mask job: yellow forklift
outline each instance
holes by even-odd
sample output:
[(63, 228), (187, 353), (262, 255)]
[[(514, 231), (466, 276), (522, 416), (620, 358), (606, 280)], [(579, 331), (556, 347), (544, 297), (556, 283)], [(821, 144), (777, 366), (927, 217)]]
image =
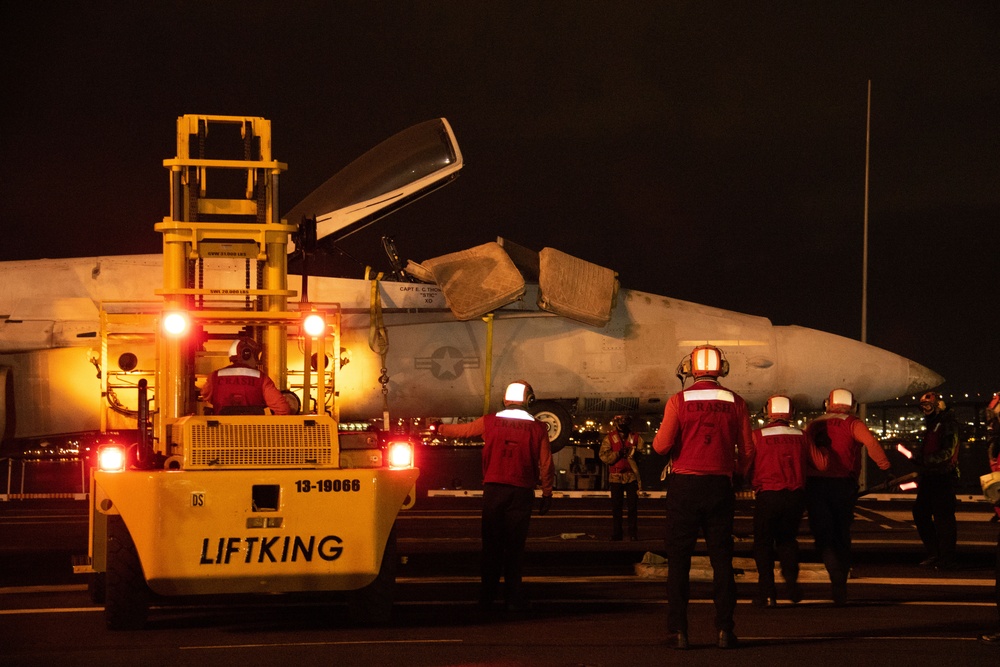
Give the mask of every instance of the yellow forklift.
[[(123, 413), (125, 400), (113, 392), (114, 379), (138, 373), (133, 412), (137, 426), (137, 442), (102, 444), (91, 476), (89, 553), (74, 569), (91, 575), (92, 597), (103, 604), (109, 629), (136, 629), (145, 625), (150, 606), (169, 596), (342, 592), (354, 616), (364, 622), (385, 622), (391, 613), (396, 556), (394, 524), (399, 511), (413, 505), (417, 475), (412, 442), (381, 441), (373, 431), (340, 431), (336, 401), (336, 363), (328, 363), (327, 351), (339, 350), (339, 311), (337, 305), (300, 302), (291, 310), (286, 268), (289, 239), (299, 228), (278, 218), (278, 179), (285, 165), (272, 159), (270, 121), (257, 117), (186, 115), (177, 119), (177, 157), (163, 161), (170, 173), (171, 215), (155, 226), (163, 241), (163, 283), (158, 304), (106, 304), (102, 311), (102, 359), (105, 396)], [(262, 352), (259, 365), (286, 397), (290, 414), (213, 414), (198, 392), (212, 372), (228, 364), (230, 346), (238, 339), (252, 339)], [(119, 351), (119, 371), (108, 369), (108, 358)], [(153, 358), (147, 370), (135, 367), (142, 356)]]

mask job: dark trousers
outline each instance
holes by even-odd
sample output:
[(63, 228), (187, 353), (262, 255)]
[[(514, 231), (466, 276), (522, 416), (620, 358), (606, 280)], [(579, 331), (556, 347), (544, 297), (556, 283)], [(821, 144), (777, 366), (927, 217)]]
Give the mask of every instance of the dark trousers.
[(816, 548), (822, 558), (834, 589), (846, 590), (846, 584), (851, 566), (851, 527), (854, 517), (854, 509), (858, 488), (856, 481), (850, 477), (837, 478), (809, 477), (806, 486), (806, 501), (810, 530), (813, 536)]
[(995, 595), (996, 599), (998, 616), (1000, 616), (1000, 532), (998, 536), (996, 552), (995, 575)]
[(715, 623), (717, 630), (733, 631), (734, 625), (733, 616), (737, 599), (733, 563), (733, 524), (735, 499), (731, 480), (728, 476), (672, 474), (668, 478), (666, 501), (666, 531), (665, 546), (668, 562), (667, 586), (668, 590), (668, 629), (671, 633), (688, 631), (687, 609), (690, 593), (690, 566), (699, 531), (703, 533), (713, 571), (713, 594), (716, 614)]
[(534, 498), (534, 490), (502, 484), (485, 483), (483, 488), (481, 584), (480, 603), (489, 605), (495, 600), (501, 576), (504, 580), (504, 599), (507, 604), (516, 604), (523, 602), (522, 581), (523, 555)]
[(628, 533), (631, 538), (637, 538), (637, 517), (638, 481), (633, 481), (628, 483), (610, 483), (609, 487), (612, 503), (612, 518), (613, 522), (612, 539), (619, 540), (623, 538), (623, 508), (627, 503), (628, 523)]
[(995, 575), (995, 595), (996, 599), (998, 616), (1000, 616), (1000, 532), (998, 536), (996, 552)]
[(799, 568), (799, 548), (797, 536), (805, 508), (804, 490), (786, 490), (761, 491), (756, 494), (754, 513), (754, 544), (753, 551), (758, 573), (758, 589), (760, 598), (776, 597), (774, 577), (774, 561), (777, 554), (784, 580), (790, 584), (797, 583)]
[(919, 477), (916, 498), (911, 512), (919, 535), (929, 556), (935, 557), (942, 561), (947, 561), (954, 558), (957, 543), (956, 502), (953, 479), (950, 473), (923, 474)]

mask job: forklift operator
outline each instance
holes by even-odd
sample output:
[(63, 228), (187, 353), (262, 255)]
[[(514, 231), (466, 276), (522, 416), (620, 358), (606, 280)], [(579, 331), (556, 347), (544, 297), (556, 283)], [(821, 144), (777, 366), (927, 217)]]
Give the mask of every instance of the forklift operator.
[(230, 365), (211, 373), (201, 391), (201, 398), (211, 404), (216, 415), (263, 415), (265, 406), (275, 415), (291, 415), (291, 408), (274, 383), (268, 376), (257, 368), (261, 351), (260, 345), (253, 339), (241, 337), (232, 343), (230, 350)]

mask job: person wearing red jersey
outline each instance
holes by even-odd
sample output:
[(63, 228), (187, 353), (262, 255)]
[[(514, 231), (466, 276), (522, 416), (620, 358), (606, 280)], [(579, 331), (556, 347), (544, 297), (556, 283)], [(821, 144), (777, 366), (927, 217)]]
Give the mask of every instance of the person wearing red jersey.
[(920, 445), (914, 453), (914, 462), (919, 473), (917, 492), (912, 511), (913, 518), (927, 555), (920, 564), (938, 569), (951, 569), (955, 567), (955, 556), (957, 541), (956, 500), (954, 482), (958, 475), (957, 461), (959, 452), (957, 426), (953, 412), (948, 408), (938, 393), (931, 391), (923, 394), (918, 403), (924, 417), (926, 428)]
[[(985, 412), (987, 431), (987, 456), (991, 471), (995, 473), (1000, 472), (1000, 392), (994, 394)], [(995, 594), (998, 616), (1000, 616), (1000, 534), (998, 534), (995, 565)], [(979, 636), (979, 640), (991, 646), (1000, 647), (1000, 631), (993, 633), (984, 633)], [(995, 512), (1000, 515), (1000, 498), (993, 498)]]
[(483, 465), (482, 552), (480, 605), (487, 609), (492, 608), (503, 575), (505, 608), (509, 611), (523, 611), (529, 606), (522, 589), (523, 556), (534, 498), (534, 490), (540, 481), (542, 493), (539, 515), (549, 512), (553, 493), (554, 469), (546, 425), (536, 420), (527, 410), (534, 400), (533, 390), (527, 382), (517, 381), (506, 387), (503, 410), (465, 424), (441, 424), (436, 429), (442, 436), (463, 438), (482, 436), (484, 443), (482, 455)]
[(628, 538), (631, 542), (637, 540), (637, 513), (640, 482), (635, 454), (643, 445), (643, 440), (639, 435), (631, 431), (631, 418), (625, 415), (618, 415), (613, 419), (614, 428), (604, 437), (599, 453), (599, 457), (609, 468), (609, 487), (612, 503), (612, 541), (619, 541), (623, 539), (623, 507), (627, 502), (628, 522)]
[(801, 430), (789, 424), (793, 411), (790, 397), (775, 394), (769, 398), (765, 407), (767, 422), (763, 427), (753, 431), (754, 452), (748, 477), (755, 492), (754, 519), (754, 554), (758, 575), (758, 592), (753, 604), (762, 607), (776, 607), (777, 603), (774, 575), (774, 560), (777, 553), (789, 600), (794, 604), (802, 600), (801, 588), (798, 584), (799, 560), (798, 529), (805, 511), (805, 481), (808, 461), (816, 470), (826, 470), (828, 458), (826, 452), (816, 447)]
[(720, 385), (719, 378), (728, 374), (729, 365), (719, 348), (710, 345), (697, 346), (679, 365), (678, 377), (694, 377), (694, 385), (670, 397), (665, 407), (663, 419), (653, 442), (654, 451), (671, 458), (667, 481), (665, 545), (668, 563), (668, 628), (671, 644), (678, 649), (688, 649), (688, 608), (691, 559), (699, 532), (703, 533), (714, 574), (713, 587), (719, 648), (729, 649), (738, 646), (733, 616), (737, 600), (733, 566), (734, 474), (744, 474), (754, 449), (747, 405), (740, 396)]
[(832, 598), (835, 605), (841, 606), (847, 603), (847, 580), (851, 566), (851, 529), (862, 461), (861, 452), (862, 446), (881, 470), (888, 471), (890, 464), (883, 450), (863, 421), (853, 414), (856, 404), (852, 393), (848, 389), (839, 388), (831, 391), (825, 405), (826, 412), (806, 426), (806, 435), (819, 447), (826, 450), (828, 457), (827, 469), (821, 470), (811, 467), (807, 473), (806, 500), (810, 529), (831, 581)]
[(230, 365), (212, 372), (207, 379), (200, 393), (201, 399), (210, 403), (215, 414), (221, 415), (232, 414), (264, 414), (265, 407), (270, 409), (274, 415), (287, 415), (291, 413), (291, 407), (272, 380), (265, 373), (258, 369), (261, 347), (254, 339), (242, 337), (232, 343), (229, 353)]

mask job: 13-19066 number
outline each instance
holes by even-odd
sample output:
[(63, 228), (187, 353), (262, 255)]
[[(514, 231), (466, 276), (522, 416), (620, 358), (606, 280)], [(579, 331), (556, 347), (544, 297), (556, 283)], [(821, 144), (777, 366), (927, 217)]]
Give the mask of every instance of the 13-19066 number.
[(316, 492), (323, 493), (352, 492), (358, 492), (361, 488), (361, 483), (359, 479), (322, 479), (318, 480), (300, 480), (296, 481), (297, 492), (302, 493)]

